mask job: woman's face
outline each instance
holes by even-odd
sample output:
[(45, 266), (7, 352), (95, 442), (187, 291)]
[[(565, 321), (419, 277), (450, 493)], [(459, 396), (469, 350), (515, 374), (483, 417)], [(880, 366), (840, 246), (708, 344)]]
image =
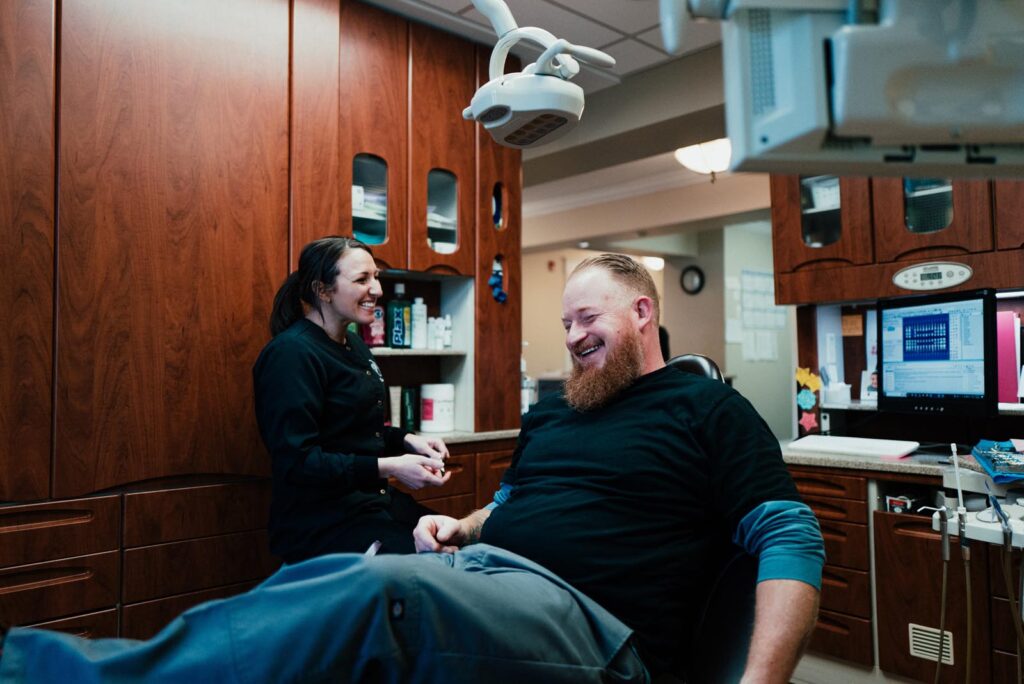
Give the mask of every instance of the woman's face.
[(379, 272), (371, 255), (363, 249), (353, 248), (345, 251), (338, 261), (339, 272), (333, 287), (327, 291), (329, 301), (326, 305), (341, 321), (368, 324), (373, 322), (373, 310), (382, 293), (379, 277)]

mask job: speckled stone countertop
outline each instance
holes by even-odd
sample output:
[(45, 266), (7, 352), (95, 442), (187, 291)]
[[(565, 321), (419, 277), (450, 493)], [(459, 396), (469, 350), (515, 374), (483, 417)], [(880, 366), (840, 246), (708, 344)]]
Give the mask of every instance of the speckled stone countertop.
[[(820, 467), (919, 475), (941, 477), (944, 469), (951, 466), (948, 453), (915, 453), (898, 460), (890, 460), (868, 455), (856, 456), (822, 453), (793, 452), (787, 450), (788, 442), (781, 442), (784, 460), (788, 465)], [(961, 467), (982, 471), (981, 467), (968, 455), (961, 455)]]
[(446, 444), (468, 443), (473, 442), (493, 441), (507, 439), (513, 439), (518, 437), (519, 429), (510, 429), (506, 430), (502, 430), (479, 432), (473, 432), (459, 431), (448, 433), (422, 433), (442, 438)]

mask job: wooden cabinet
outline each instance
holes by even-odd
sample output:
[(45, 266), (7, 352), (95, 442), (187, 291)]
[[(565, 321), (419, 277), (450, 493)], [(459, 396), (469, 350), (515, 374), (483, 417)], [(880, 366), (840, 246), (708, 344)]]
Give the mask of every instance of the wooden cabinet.
[(288, 248), (288, 147), (289, 3), (285, 0), (257, 3), (198, 3), (70, 0), (62, 4), (59, 196), (60, 207), (56, 398), (56, 437), (52, 495), (75, 496), (143, 480), (194, 473), (255, 474), (268, 472), (252, 409), (251, 366), (264, 343), (273, 294), (286, 273)]
[[(931, 517), (875, 511), (874, 516), (875, 542), (875, 562), (878, 622), (879, 666), (886, 672), (923, 681), (932, 681), (934, 662), (910, 654), (912, 640), (927, 641), (927, 630), (937, 630), (940, 621), (941, 569), (941, 545), (939, 533), (932, 531)], [(948, 570), (945, 629), (952, 634), (954, 665), (943, 665), (940, 679), (944, 682), (964, 682), (967, 674), (966, 661), (967, 610), (964, 567), (957, 546), (957, 537), (951, 539), (952, 552)], [(989, 681), (990, 666), (989, 662), (990, 640), (989, 621), (983, 618), (988, 612), (988, 567), (984, 544), (972, 542), (971, 584), (973, 618), (969, 627), (973, 630), (970, 675), (972, 681)]]
[[(460, 110), (468, 105), (475, 90), (476, 68), (476, 48), (466, 41), (419, 24), (409, 24), (410, 88), (409, 175), (409, 267), (418, 271), (438, 271), (472, 276), (475, 267), (476, 124), (462, 119)], [(454, 228), (456, 241), (451, 244), (451, 232)]]
[[(804, 207), (801, 198), (801, 177), (790, 175), (773, 175), (770, 180), (773, 233), (773, 249), (776, 272), (791, 272), (803, 269), (824, 269), (873, 263), (873, 256), (870, 189), (868, 178), (835, 179), (839, 188), (838, 207), (831, 203), (824, 207)], [(831, 233), (835, 241), (828, 244), (819, 244), (812, 235), (810, 223), (825, 224), (831, 222), (830, 226), (819, 225), (819, 230)]]
[(1024, 249), (1024, 182), (998, 180), (993, 182), (993, 197), (995, 230), (997, 241), (997, 250), (1013, 250)]
[(867, 523), (866, 478), (840, 475), (816, 469), (792, 469), (791, 473), (798, 490), (818, 518), (825, 544), (826, 564), (823, 570), (819, 617), (809, 645), (810, 650), (869, 666), (874, 664), (872, 647), (869, 536)]
[[(930, 232), (912, 232), (908, 226), (910, 216), (909, 203), (915, 198), (909, 197), (903, 178), (872, 178), (872, 201), (875, 230), (875, 253), (878, 263), (908, 259), (930, 259), (989, 251), (993, 248), (992, 231), (992, 220), (989, 183), (984, 181), (951, 181), (952, 191), (943, 192), (943, 186), (915, 192), (931, 194), (921, 199), (938, 198), (938, 202), (945, 203), (936, 209), (928, 208), (927, 214), (940, 213), (939, 217), (927, 216), (924, 220), (947, 226)], [(943, 206), (949, 207), (948, 214), (942, 214)]]
[[(343, 0), (341, 4), (340, 31), (340, 108), (336, 110), (340, 123), (340, 185), (341, 227), (337, 232), (358, 237), (369, 243), (381, 269), (410, 269), (408, 204), (409, 198), (409, 23), (402, 18), (352, 0)], [(376, 220), (353, 208), (353, 185), (359, 185), (364, 207), (369, 206), (366, 193), (384, 193), (385, 221)], [(384, 179), (365, 180), (356, 177), (355, 166), (357, 156), (380, 169)], [(422, 126), (431, 127), (431, 122), (417, 122)], [(368, 186), (370, 182), (378, 183), (373, 189)]]
[(4, 323), (0, 336), (0, 501), (45, 499), (50, 493), (50, 476), (53, 301), (54, 190), (55, 133), (54, 128), (54, 47), (55, 5), (49, 0), (11, 0), (0, 3), (0, 122), (0, 207), (0, 306)]

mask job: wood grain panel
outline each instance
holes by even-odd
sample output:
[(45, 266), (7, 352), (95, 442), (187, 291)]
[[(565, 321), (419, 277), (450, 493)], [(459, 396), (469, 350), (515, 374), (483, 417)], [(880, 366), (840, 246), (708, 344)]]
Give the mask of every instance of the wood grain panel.
[(1017, 657), (1015, 653), (992, 650), (992, 680), (993, 684), (1014, 684), (1018, 681), (1017, 676)]
[(36, 628), (62, 632), (76, 636), (90, 639), (103, 638), (112, 638), (118, 636), (118, 610), (113, 608), (108, 610), (99, 611), (77, 616), (27, 625)]
[(868, 178), (840, 178), (840, 237), (834, 244), (818, 247), (807, 246), (803, 238), (803, 218), (800, 194), (800, 177), (795, 175), (772, 175), (770, 179), (773, 254), (776, 273), (786, 273), (804, 269), (829, 269), (846, 266), (872, 263), (874, 258), (872, 239), (871, 194)]
[(820, 653), (869, 666), (874, 664), (871, 629), (871, 621), (825, 610), (821, 610), (808, 646), (809, 651)]
[(0, 568), (118, 549), (121, 506), (119, 495), (95, 498), (20, 506), (0, 507)]
[(482, 508), (493, 500), (494, 494), (500, 487), (503, 475), (510, 465), (514, 449), (502, 449), (477, 453), (477, 461), (476, 508)]
[(383, 244), (370, 246), (381, 269), (407, 269), (409, 264), (408, 245), (408, 144), (409, 108), (408, 26), (404, 19), (353, 0), (342, 0), (340, 24), (340, 124), (339, 169), (341, 233), (351, 235), (353, 160), (357, 154), (370, 154), (381, 158), (387, 163), (388, 193), (387, 238)]
[(446, 464), (446, 470), (452, 473), (450, 480), (442, 488), (432, 487), (427, 487), (417, 490), (411, 490), (396, 480), (391, 480), (391, 484), (400, 490), (409, 494), (429, 507), (432, 507), (432, 500), (456, 495), (471, 494), (475, 491), (476, 481), (476, 461), (474, 453), (465, 455), (451, 455)]
[(182, 613), (195, 606), (206, 602), (225, 598), (246, 592), (258, 584), (258, 582), (247, 582), (232, 585), (124, 606), (122, 612), (121, 637), (139, 639), (149, 639)]
[(905, 204), (902, 178), (873, 178), (871, 182), (873, 211), (875, 230), (875, 256), (878, 263), (907, 259), (928, 259), (987, 251), (993, 248), (990, 189), (988, 181), (953, 181), (953, 217), (949, 226), (942, 230), (930, 233), (911, 233), (905, 225)]
[[(409, 26), (411, 74), (410, 94), (409, 235), (409, 263), (411, 269), (473, 275), (476, 258), (475, 247), (475, 206), (476, 190), (475, 123), (461, 119), (461, 110), (469, 104), (475, 89), (475, 70), (476, 50), (473, 44), (449, 34), (414, 23)], [(454, 254), (438, 254), (427, 245), (427, 175), (434, 168), (444, 169), (454, 174), (458, 183), (458, 243)]]
[[(940, 613), (941, 569), (938, 564), (941, 557), (940, 534), (931, 530), (931, 517), (876, 512), (874, 516), (877, 625), (879, 648), (879, 665), (883, 671), (923, 681), (932, 681), (935, 664), (909, 655), (908, 640), (908, 624), (912, 623), (938, 629)], [(971, 681), (989, 682), (990, 624), (984, 617), (989, 609), (987, 556), (982, 545), (975, 543), (977, 547), (972, 555), (971, 576), (973, 621)], [(953, 633), (954, 666), (943, 667), (941, 682), (963, 682), (967, 674), (965, 663), (967, 624), (964, 569), (958, 553), (954, 551), (954, 559), (949, 563), (945, 629)], [(951, 546), (956, 549), (957, 537), (952, 537)]]
[(864, 525), (851, 524), (831, 521), (819, 520), (819, 524), (824, 542), (826, 559), (829, 564), (864, 571), (869, 571), (868, 527)]
[(809, 470), (791, 469), (791, 474), (798, 490), (801, 494), (845, 498), (860, 501), (865, 500), (867, 490), (865, 478), (859, 477), (840, 476)]
[(866, 501), (857, 501), (832, 497), (810, 496), (803, 496), (804, 503), (808, 505), (817, 517), (821, 519), (864, 524), (867, 524), (867, 506)]
[[(519, 360), (522, 349), (522, 283), (521, 234), (522, 174), (521, 151), (498, 145), (481, 125), (476, 125), (478, 168), (476, 212), (477, 221), (476, 232), (476, 306), (475, 429), (479, 431), (518, 428), (521, 421), (518, 388), (520, 384)], [(507, 300), (503, 303), (496, 301), (488, 284), (494, 259), (500, 255)], [(502, 228), (497, 229), (493, 220), (492, 201), (495, 186), (500, 183), (504, 189)], [(490, 50), (477, 48), (477, 83), (487, 82)]]
[(261, 530), (131, 549), (124, 551), (124, 577), (122, 599), (125, 604), (260, 579), (270, 575), (281, 563), (269, 554), (266, 532)]
[(48, 497), (50, 487), (53, 285), (55, 131), (54, 126), (54, 3), (50, 0), (8, 0), (0, 4), (0, 227), (0, 315), (5, 323), (0, 333), (0, 501), (24, 501)]
[(266, 480), (125, 494), (124, 543), (125, 548), (266, 528), (271, 496), (270, 482)]
[(0, 570), (0, 623), (21, 625), (87, 612), (116, 605), (118, 601), (118, 587), (120, 575), (119, 551), (112, 551), (81, 557), (21, 566)]
[(291, 225), (293, 244), (291, 268), (296, 268), (301, 247), (314, 239), (330, 234), (351, 234), (350, 222), (341, 220), (340, 206), (342, 191), (339, 175), (339, 43), (340, 13), (338, 0), (294, 0), (292, 13), (291, 196)]
[(266, 339), (270, 302), (287, 266), (288, 64), (288, 0), (247, 1), (157, 0), (153, 2), (70, 0), (63, 3), (60, 196), (57, 424), (54, 496), (70, 496), (146, 479), (190, 473), (267, 474), (269, 464), (258, 438), (252, 407), (251, 366)]
[(870, 576), (868, 572), (852, 570), (827, 564), (822, 570), (821, 607), (826, 609), (844, 613), (867, 619), (871, 618), (871, 607)]
[(998, 180), (993, 182), (994, 220), (997, 249), (1003, 250), (1024, 248), (1024, 181), (1012, 181)]
[[(776, 304), (813, 304), (907, 295), (912, 293), (893, 284), (892, 279), (896, 272), (915, 263), (923, 263), (929, 259), (919, 260), (910, 259), (897, 262), (836, 269), (776, 274)], [(1008, 289), (1019, 288), (1024, 281), (1024, 259), (1013, 249), (983, 253), (959, 254), (949, 259), (970, 266), (974, 273), (968, 281), (958, 286), (944, 288), (943, 292), (967, 291), (982, 288)]]
[(457, 518), (461, 518), (471, 513), (475, 510), (473, 494), (465, 494), (456, 496), (433, 499), (425, 503), (438, 514)]

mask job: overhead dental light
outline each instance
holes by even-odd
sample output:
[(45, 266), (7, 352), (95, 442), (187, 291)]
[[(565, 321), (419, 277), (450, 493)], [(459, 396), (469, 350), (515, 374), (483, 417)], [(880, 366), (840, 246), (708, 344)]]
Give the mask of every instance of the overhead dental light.
[[(610, 68), (616, 64), (610, 55), (592, 48), (574, 45), (542, 29), (534, 27), (518, 27), (504, 0), (473, 0), (473, 6), (489, 19), (498, 37), (489, 62), (489, 81), (478, 89), (467, 108), (463, 112), (463, 118), (480, 122), (498, 144), (516, 148), (528, 148), (548, 143), (566, 134), (578, 123), (584, 108), (584, 93), (582, 88), (570, 81), (579, 71), (578, 59), (596, 66)], [(522, 40), (529, 40), (545, 48), (541, 56), (518, 73), (504, 74), (505, 63), (511, 48)]]
[(674, 154), (677, 161), (689, 170), (702, 174), (710, 174), (712, 182), (714, 182), (716, 173), (721, 173), (729, 168), (731, 153), (731, 144), (727, 137), (718, 139), (677, 149)]

